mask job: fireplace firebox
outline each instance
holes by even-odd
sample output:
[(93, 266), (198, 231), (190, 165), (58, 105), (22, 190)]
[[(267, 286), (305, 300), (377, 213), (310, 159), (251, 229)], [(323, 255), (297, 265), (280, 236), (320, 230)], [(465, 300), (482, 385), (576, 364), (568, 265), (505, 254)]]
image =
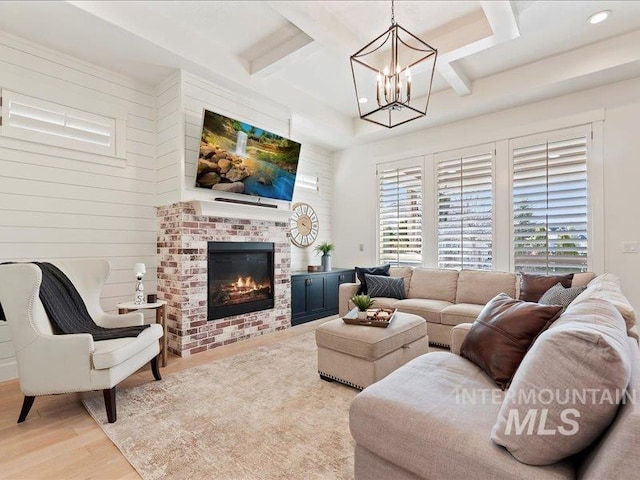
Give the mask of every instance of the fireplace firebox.
[(208, 320), (212, 320), (256, 311), (269, 309), (274, 307), (274, 243), (264, 242), (208, 242)]

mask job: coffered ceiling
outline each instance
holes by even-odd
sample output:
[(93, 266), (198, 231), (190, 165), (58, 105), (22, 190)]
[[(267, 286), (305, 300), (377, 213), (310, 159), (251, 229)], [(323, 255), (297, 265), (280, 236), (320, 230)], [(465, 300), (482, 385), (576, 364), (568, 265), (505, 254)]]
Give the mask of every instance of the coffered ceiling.
[[(335, 149), (404, 133), (431, 126), (640, 75), (640, 1), (396, 1), (396, 21), (440, 50), (431, 104), (426, 118), (389, 130), (359, 120), (348, 57), (387, 28), (390, 22), (390, 1), (170, 1), (118, 2), (94, 1), (0, 2), (0, 29), (43, 44), (154, 85), (180, 67), (231, 88), (239, 94), (265, 97), (290, 109), (295, 132), (305, 138)], [(598, 25), (588, 24), (589, 15), (604, 9), (613, 11), (609, 19)]]

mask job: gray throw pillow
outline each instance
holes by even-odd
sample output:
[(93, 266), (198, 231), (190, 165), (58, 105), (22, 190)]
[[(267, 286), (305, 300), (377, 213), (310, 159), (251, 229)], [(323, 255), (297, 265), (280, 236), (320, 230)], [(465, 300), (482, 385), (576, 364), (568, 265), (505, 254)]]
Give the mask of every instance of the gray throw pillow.
[(365, 274), (366, 283), (369, 297), (386, 297), (390, 298), (403, 299), (405, 298), (404, 279), (397, 277), (390, 277)]
[(587, 288), (586, 286), (566, 288), (559, 282), (558, 282), (543, 294), (538, 303), (546, 305), (561, 305), (565, 310), (575, 298)]
[(631, 369), (631, 354), (624, 320), (615, 307), (605, 300), (589, 299), (572, 306), (545, 332), (540, 336), (526, 355), (515, 375), (500, 410), (490, 438), (505, 448), (520, 462), (531, 465), (550, 465), (581, 451), (598, 438), (614, 419), (630, 379)]

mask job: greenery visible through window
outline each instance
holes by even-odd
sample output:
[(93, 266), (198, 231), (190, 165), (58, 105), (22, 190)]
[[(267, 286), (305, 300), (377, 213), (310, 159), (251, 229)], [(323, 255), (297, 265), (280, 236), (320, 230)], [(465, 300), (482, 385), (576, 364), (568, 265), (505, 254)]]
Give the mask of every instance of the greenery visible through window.
[(567, 140), (531, 144), (513, 150), (513, 233), (514, 265), (516, 271), (524, 270), (544, 273), (586, 271), (588, 246), (587, 157), (587, 136), (565, 139)]
[(397, 168), (378, 166), (379, 218), (379, 262), (397, 265), (422, 265), (422, 166), (416, 166)]
[(492, 269), (493, 255), (492, 251), (493, 237), (493, 144), (485, 153), (465, 154), (454, 152), (438, 154), (437, 169), (438, 195), (437, 199), (438, 227), (438, 264), (440, 268), (471, 269), (479, 269), (488, 270)]

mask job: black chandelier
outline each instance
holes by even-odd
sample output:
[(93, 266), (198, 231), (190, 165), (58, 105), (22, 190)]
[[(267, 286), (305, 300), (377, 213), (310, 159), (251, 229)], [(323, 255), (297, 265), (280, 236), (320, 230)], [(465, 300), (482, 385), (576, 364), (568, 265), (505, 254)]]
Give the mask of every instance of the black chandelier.
[(391, 27), (386, 31), (350, 57), (353, 77), (360, 118), (390, 128), (397, 126), (426, 115), (430, 96), (437, 55), (437, 50), (408, 31), (395, 21), (394, 0), (392, 0), (391, 11)]

